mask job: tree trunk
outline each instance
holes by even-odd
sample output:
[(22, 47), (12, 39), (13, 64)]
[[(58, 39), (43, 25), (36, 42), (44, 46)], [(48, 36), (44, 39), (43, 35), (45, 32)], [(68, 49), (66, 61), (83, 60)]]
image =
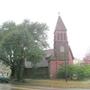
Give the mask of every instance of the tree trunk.
[(17, 65), (15, 66), (16, 65), (12, 65), (10, 69), (11, 69), (11, 76), (10, 76), (12, 81), (13, 80), (20, 82), (23, 81), (24, 73), (24, 63), (25, 63), (24, 59), (21, 59), (17, 61)]
[(16, 80), (19, 81), (23, 81), (24, 69), (24, 60), (18, 60), (18, 63), (16, 71)]
[(10, 70), (11, 68), (11, 74), (10, 78), (13, 79), (15, 79), (15, 74), (16, 70), (15, 66), (11, 66)]

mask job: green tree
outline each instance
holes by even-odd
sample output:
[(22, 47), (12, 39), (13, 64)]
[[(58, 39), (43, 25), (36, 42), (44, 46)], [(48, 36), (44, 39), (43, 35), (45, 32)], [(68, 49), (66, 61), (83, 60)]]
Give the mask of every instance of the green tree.
[(47, 29), (48, 31), (46, 24), (41, 23), (41, 24), (37, 22), (33, 23), (35, 22), (30, 22), (27, 20), (26, 19), (23, 23), (16, 25), (15, 23), (11, 22), (7, 22), (2, 25), (1, 30), (2, 38), (0, 46), (0, 59), (6, 64), (10, 66), (11, 72), (11, 76), (12, 80), (14, 78), (19, 81), (23, 79), (23, 76), (25, 64), (25, 60), (30, 60), (33, 64), (34, 65), (41, 60), (44, 54), (43, 52), (44, 48), (46, 48), (48, 45), (46, 41), (47, 36), (46, 33)]
[[(68, 65), (67, 68), (67, 74), (69, 75), (67, 75), (69, 79), (74, 79), (81, 80), (85, 78), (85, 73), (86, 71), (84, 66), (82, 65), (83, 66), (77, 65)], [(64, 77), (65, 75), (65, 67), (63, 66), (61, 67), (60, 68), (58, 71), (57, 76), (59, 78), (66, 78)]]
[(85, 78), (89, 78), (90, 80), (90, 65), (83, 65), (84, 75), (85, 73)]

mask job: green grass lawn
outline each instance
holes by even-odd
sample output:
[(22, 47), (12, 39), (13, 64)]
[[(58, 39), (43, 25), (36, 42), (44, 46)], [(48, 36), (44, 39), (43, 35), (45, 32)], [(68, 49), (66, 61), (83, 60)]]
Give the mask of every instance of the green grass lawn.
[(31, 79), (27, 79), (25, 85), (28, 86), (26, 85), (39, 86), (52, 87), (66, 88), (90, 88), (90, 81), (67, 81), (67, 82), (64, 80), (37, 80)]

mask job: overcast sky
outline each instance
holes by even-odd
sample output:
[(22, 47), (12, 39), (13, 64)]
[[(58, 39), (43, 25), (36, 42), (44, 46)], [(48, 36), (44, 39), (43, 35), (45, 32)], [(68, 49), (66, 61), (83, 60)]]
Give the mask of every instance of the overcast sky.
[(87, 52), (89, 52), (90, 48), (90, 0), (0, 0), (0, 25), (4, 22), (10, 20), (12, 20), (16, 22), (17, 23), (21, 23), (24, 19), (28, 19), (32, 21), (37, 21), (46, 23), (49, 27), (48, 37), (48, 41), (50, 45), (51, 48), (53, 48), (53, 34), (55, 27), (58, 15), (58, 12), (60, 12), (60, 15), (63, 20), (64, 23), (67, 29), (68, 37), (69, 44), (75, 57), (78, 58), (82, 59)]

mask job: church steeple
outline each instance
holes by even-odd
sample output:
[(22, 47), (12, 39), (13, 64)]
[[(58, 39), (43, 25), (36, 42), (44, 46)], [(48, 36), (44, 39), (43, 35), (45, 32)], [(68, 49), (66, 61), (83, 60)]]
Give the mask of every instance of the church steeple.
[(58, 18), (55, 30), (66, 30), (65, 26), (59, 14)]
[(55, 30), (54, 35), (54, 54), (56, 59), (59, 60), (63, 60), (67, 57), (65, 57), (68, 50), (68, 46), (67, 35), (66, 28), (60, 16), (58, 16), (58, 18)]

